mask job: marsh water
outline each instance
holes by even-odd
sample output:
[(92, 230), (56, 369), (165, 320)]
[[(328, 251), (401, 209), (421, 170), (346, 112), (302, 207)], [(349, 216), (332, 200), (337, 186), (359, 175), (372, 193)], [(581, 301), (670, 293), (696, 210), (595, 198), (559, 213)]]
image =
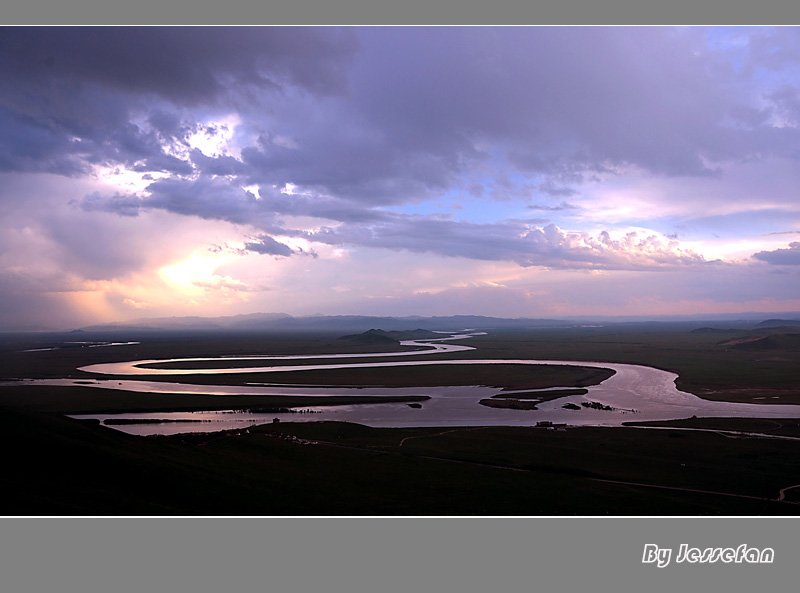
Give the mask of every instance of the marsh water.
[[(147, 365), (191, 363), (245, 360), (251, 363), (256, 360), (270, 361), (394, 357), (471, 350), (468, 346), (441, 343), (449, 340), (466, 338), (473, 334), (461, 334), (435, 340), (401, 342), (405, 346), (428, 347), (425, 351), (329, 355), (147, 360), (84, 366), (80, 370), (101, 375), (173, 375), (286, 372), (324, 369), (440, 365), (526, 364), (569, 365), (612, 369), (616, 373), (598, 385), (587, 388), (588, 394), (568, 396), (537, 404), (537, 410), (498, 409), (481, 405), (478, 401), (502, 393), (499, 388), (483, 386), (464, 386), (397, 388), (353, 388), (330, 386), (293, 386), (269, 384), (225, 385), (195, 385), (179, 382), (128, 380), (37, 380), (37, 384), (72, 385), (156, 393), (185, 393), (308, 396), (426, 396), (430, 398), (415, 405), (394, 402), (348, 405), (299, 407), (287, 412), (212, 411), (74, 415), (75, 418), (93, 418), (126, 432), (140, 435), (219, 431), (278, 421), (308, 421), (335, 420), (353, 422), (375, 427), (472, 426), (532, 426), (541, 421), (574, 425), (616, 426), (628, 421), (665, 420), (700, 416), (731, 417), (800, 417), (800, 406), (792, 405), (732, 403), (709, 401), (676, 389), (674, 373), (640, 365), (578, 361), (507, 359), (393, 361), (189, 369), (142, 367)], [(584, 407), (591, 402), (597, 402), (607, 409)], [(564, 408), (565, 403), (579, 409)], [(133, 423), (112, 424), (120, 420)]]

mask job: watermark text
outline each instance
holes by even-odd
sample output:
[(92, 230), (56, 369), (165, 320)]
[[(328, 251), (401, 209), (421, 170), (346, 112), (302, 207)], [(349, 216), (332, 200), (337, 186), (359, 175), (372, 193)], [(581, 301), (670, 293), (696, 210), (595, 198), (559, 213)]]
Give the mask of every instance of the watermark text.
[[(774, 550), (768, 547), (759, 549), (742, 544), (735, 548), (729, 547), (709, 547), (703, 548), (691, 547), (687, 544), (681, 544), (675, 557), (675, 564), (688, 563), (686, 564), (705, 563), (711, 564), (718, 563), (730, 564), (755, 563), (774, 563)], [(654, 564), (660, 567), (670, 565), (674, 549), (653, 544), (645, 544), (641, 563), (648, 564)]]

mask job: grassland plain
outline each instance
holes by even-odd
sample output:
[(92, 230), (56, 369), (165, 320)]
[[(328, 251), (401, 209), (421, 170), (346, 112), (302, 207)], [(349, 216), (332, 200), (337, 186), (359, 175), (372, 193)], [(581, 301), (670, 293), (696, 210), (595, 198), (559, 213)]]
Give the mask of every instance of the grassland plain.
[[(535, 428), (492, 427), (377, 429), (342, 423), (284, 423), (219, 434), (169, 437), (133, 437), (96, 424), (61, 417), (64, 412), (147, 409), (208, 409), (254, 405), (253, 398), (117, 392), (81, 387), (5, 387), (0, 390), (0, 445), (10, 454), (0, 484), (6, 494), (5, 514), (86, 514), (425, 515), (616, 515), (797, 514), (800, 508), (788, 497), (779, 502), (781, 490), (800, 483), (800, 441), (739, 438), (717, 433), (633, 428), (572, 428), (564, 432)], [(799, 354), (789, 349), (736, 349), (723, 344), (738, 336), (753, 337), (751, 328), (732, 328), (723, 336), (684, 325), (495, 332), (462, 342), (478, 349), (448, 357), (569, 359), (647, 364), (680, 373), (679, 386), (706, 398), (798, 404)], [(252, 354), (315, 354), (347, 350), (334, 336), (163, 335), (102, 337), (108, 341), (142, 341), (135, 345), (102, 348), (60, 347), (64, 336), (2, 336), (0, 378), (81, 377), (74, 369), (85, 364), (140, 359)], [(796, 435), (798, 420), (692, 419), (670, 423), (686, 427)], [(463, 374), (463, 367), (425, 367), (432, 375), (414, 375), (414, 381), (477, 379)], [(535, 390), (549, 385), (545, 380), (511, 375), (509, 387)], [(362, 380), (383, 384), (391, 379), (374, 369), (365, 370)], [(258, 398), (259, 405), (286, 406), (286, 398)], [(324, 375), (313, 382), (343, 378)], [(360, 343), (352, 351), (366, 351)], [(388, 351), (385, 344), (373, 351)]]
[(5, 494), (4, 513), (10, 515), (399, 515), (728, 515), (797, 514), (800, 506), (777, 500), (780, 489), (795, 484), (800, 471), (796, 446), (794, 442), (729, 440), (713, 434), (625, 429), (572, 429), (564, 433), (534, 428), (376, 429), (345, 423), (296, 423), (264, 426), (241, 432), (173, 437), (134, 437), (90, 423), (6, 408), (0, 412), (0, 444), (10, 451), (0, 484)]

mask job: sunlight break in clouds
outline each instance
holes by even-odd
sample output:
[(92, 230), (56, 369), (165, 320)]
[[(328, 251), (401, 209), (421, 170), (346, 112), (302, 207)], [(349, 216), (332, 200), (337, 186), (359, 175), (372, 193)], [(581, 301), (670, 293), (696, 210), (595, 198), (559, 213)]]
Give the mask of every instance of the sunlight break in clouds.
[(237, 293), (246, 293), (249, 289), (245, 283), (228, 276), (223, 276), (217, 273), (218, 269), (231, 257), (207, 253), (201, 254), (195, 253), (189, 258), (178, 263), (163, 267), (159, 271), (159, 275), (173, 290), (176, 294), (195, 301), (207, 298), (207, 293), (214, 291), (219, 292), (223, 300), (230, 301), (234, 297), (246, 300), (246, 296), (238, 296)]
[(746, 310), (780, 311), (797, 309), (800, 164), (800, 29), (794, 28), (524, 27), (346, 28), (33, 28), (3, 28), (0, 54), (0, 303), (0, 328), (68, 327), (95, 319), (125, 318), (144, 310), (165, 315), (224, 315), (248, 312), (438, 315), (460, 313), (513, 316), (683, 313)]

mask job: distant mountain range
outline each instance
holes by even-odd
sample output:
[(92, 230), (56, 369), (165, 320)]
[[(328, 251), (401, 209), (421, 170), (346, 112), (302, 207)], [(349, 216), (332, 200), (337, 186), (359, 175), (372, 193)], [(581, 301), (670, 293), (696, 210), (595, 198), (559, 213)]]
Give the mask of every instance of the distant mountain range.
[(133, 330), (137, 331), (158, 330), (188, 331), (195, 330), (267, 331), (286, 331), (291, 332), (304, 331), (361, 332), (376, 328), (389, 332), (404, 332), (415, 330), (439, 331), (474, 329), (565, 327), (576, 325), (574, 321), (523, 318), (513, 319), (465, 315), (426, 317), (413, 316), (409, 317), (347, 316), (321, 316), (293, 317), (286, 314), (258, 314), (208, 318), (192, 316), (186, 317), (147, 318), (123, 322), (88, 326), (80, 329), (88, 332)]
[[(408, 332), (413, 330), (440, 331), (519, 329), (531, 329), (560, 328), (596, 325), (624, 324), (661, 326), (666, 323), (700, 323), (702, 319), (725, 327), (700, 327), (694, 331), (724, 333), (732, 331), (726, 321), (740, 330), (744, 327), (756, 328), (800, 326), (800, 314), (786, 314), (796, 318), (772, 319), (763, 320), (765, 315), (755, 316), (747, 315), (723, 317), (718, 315), (700, 316), (667, 316), (651, 318), (628, 317), (604, 318), (574, 317), (562, 319), (540, 318), (505, 318), (471, 315), (435, 316), (428, 317), (416, 316), (403, 317), (346, 315), (336, 316), (319, 315), (296, 317), (282, 313), (256, 313), (252, 314), (218, 317), (201, 317), (197, 316), (146, 318), (122, 322), (85, 326), (76, 331), (94, 332), (145, 331), (215, 331), (324, 332), (344, 334), (358, 334), (378, 327), (385, 332)], [(389, 336), (395, 340), (399, 336)]]
[(779, 327), (800, 326), (800, 319), (768, 319), (763, 321), (758, 324), (761, 327)]

